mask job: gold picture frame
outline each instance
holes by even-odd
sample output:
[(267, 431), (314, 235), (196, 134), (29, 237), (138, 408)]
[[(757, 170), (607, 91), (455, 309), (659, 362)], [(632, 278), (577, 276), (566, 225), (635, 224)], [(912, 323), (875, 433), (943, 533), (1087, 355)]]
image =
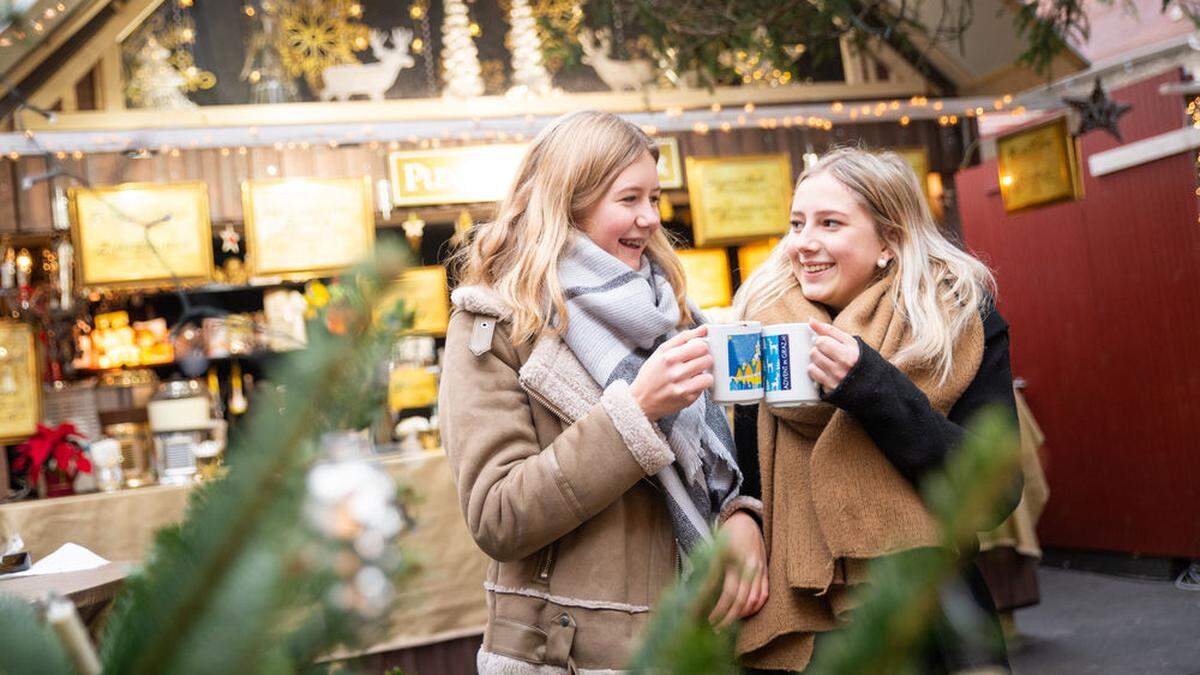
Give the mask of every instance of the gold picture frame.
[(1000, 191), (1006, 212), (1013, 213), (1055, 203), (1080, 199), (1083, 195), (1080, 161), (1076, 140), (1070, 134), (1065, 116), (997, 138), (997, 166)]
[(660, 188), (664, 190), (679, 189), (683, 187), (683, 172), (681, 164), (678, 141), (675, 137), (663, 136), (654, 139), (659, 148), (659, 157), (657, 166)]
[(786, 153), (714, 158), (686, 158), (688, 191), (693, 221), (695, 245), (699, 247), (735, 244), (770, 236), (780, 236), (786, 229), (792, 189), (791, 161)]
[(724, 248), (678, 250), (677, 254), (683, 266), (687, 285), (688, 295), (702, 310), (712, 307), (728, 307), (732, 301), (732, 278), (726, 251)]
[(388, 168), (393, 202), (397, 207), (495, 202), (504, 198), (529, 147), (528, 143), (498, 143), (498, 144), (406, 151), (393, 151), (388, 154)]
[(415, 310), (412, 324), (405, 332), (411, 334), (418, 334), (444, 336), (447, 331), (450, 313), (447, 269), (440, 264), (406, 269), (401, 278), (400, 287), (408, 307)]
[(42, 414), (42, 392), (38, 351), (33, 327), (29, 324), (8, 320), (0, 320), (0, 444), (9, 444), (24, 441), (35, 433)]
[(743, 284), (753, 271), (766, 260), (779, 242), (782, 237), (773, 237), (741, 246), (737, 250), (738, 269), (740, 278)]
[(183, 283), (202, 283), (211, 280), (213, 268), (212, 235), (207, 187), (203, 181), (171, 183), (131, 183), (91, 188), (74, 187), (68, 190), (73, 242), (78, 270), (78, 285), (83, 287), (152, 288)]
[(294, 280), (334, 275), (366, 258), (373, 250), (375, 235), (374, 208), (370, 176), (356, 178), (297, 178), (248, 180), (241, 185), (247, 247), (246, 261), (250, 276), (274, 276)]
[(923, 192), (925, 191), (926, 177), (930, 171), (930, 162), (928, 149), (920, 146), (903, 146), (890, 149), (902, 158), (908, 163), (915, 173), (922, 188)]

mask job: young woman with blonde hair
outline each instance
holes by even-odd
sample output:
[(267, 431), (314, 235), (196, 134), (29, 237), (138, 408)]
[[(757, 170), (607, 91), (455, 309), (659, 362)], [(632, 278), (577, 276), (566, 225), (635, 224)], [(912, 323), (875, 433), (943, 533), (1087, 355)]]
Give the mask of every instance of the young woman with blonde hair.
[[(946, 239), (933, 219), (914, 172), (899, 155), (845, 148), (831, 151), (800, 176), (792, 200), (790, 230), (765, 263), (746, 280), (734, 300), (740, 317), (770, 323), (809, 322), (815, 334), (809, 374), (822, 390), (822, 404), (792, 408), (748, 407), (736, 411), (737, 439), (743, 470), (760, 475), (772, 593), (762, 610), (745, 624), (737, 645), (746, 665), (763, 669), (803, 670), (828, 633), (852, 618), (849, 589), (868, 580), (865, 567), (873, 558), (939, 545), (937, 529), (915, 489), (927, 472), (938, 468), (963, 437), (965, 422), (984, 405), (997, 402), (1014, 411), (1007, 325), (993, 305), (994, 281), (984, 264)], [(964, 577), (943, 589), (943, 603), (956, 594), (981, 610), (983, 630), (966, 629), (942, 616), (919, 656), (920, 672), (944, 672), (976, 666), (1007, 664), (990, 597), (969, 553), (964, 555)], [(1015, 506), (1015, 500), (998, 508), (997, 523)], [(751, 479), (743, 493), (758, 494)]]
[(485, 583), (489, 615), (478, 663), (480, 673), (608, 672), (624, 668), (659, 593), (676, 578), (681, 558), (718, 521), (737, 553), (710, 619), (722, 625), (758, 610), (766, 596), (765, 554), (756, 515), (760, 505), (737, 494), (741, 478), (731, 432), (722, 410), (707, 397), (712, 362), (696, 308), (688, 303), (682, 267), (658, 221), (657, 145), (632, 124), (606, 113), (580, 112), (556, 119), (535, 138), (494, 221), (477, 226), (456, 260), (460, 277), (447, 336), (439, 403), (442, 434), (469, 529), (482, 550), (494, 560)]

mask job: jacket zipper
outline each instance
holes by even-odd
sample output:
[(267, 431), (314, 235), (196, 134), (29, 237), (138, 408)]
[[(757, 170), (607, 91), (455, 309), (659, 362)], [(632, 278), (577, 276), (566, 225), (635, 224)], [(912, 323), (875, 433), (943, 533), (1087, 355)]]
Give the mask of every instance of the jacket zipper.
[[(557, 541), (545, 548), (545, 553), (537, 569), (536, 578), (539, 582), (548, 584), (554, 565), (556, 555)], [(545, 397), (531, 388), (523, 386), (525, 390), (534, 400), (547, 409), (564, 424), (569, 425), (573, 423), (564, 412)]]
[(557, 542), (550, 544), (545, 550), (545, 553), (539, 566), (536, 577), (539, 582), (548, 584), (554, 564), (557, 545)]
[(575, 423), (562, 410), (552, 403), (542, 395), (533, 389), (523, 385), (526, 392), (540, 404), (547, 409), (559, 419), (563, 423), (569, 425)]

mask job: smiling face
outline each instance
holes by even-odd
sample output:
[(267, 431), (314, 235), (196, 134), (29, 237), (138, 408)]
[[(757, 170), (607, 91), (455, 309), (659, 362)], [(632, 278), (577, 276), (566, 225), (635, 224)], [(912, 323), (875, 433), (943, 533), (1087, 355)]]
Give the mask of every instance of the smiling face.
[(821, 303), (835, 310), (843, 309), (874, 280), (880, 259), (891, 261), (892, 254), (878, 235), (874, 219), (852, 191), (828, 173), (823, 172), (806, 178), (797, 186), (792, 203), (791, 226), (787, 241), (788, 251), (794, 271), (806, 299)]
[(601, 199), (579, 218), (580, 227), (595, 244), (635, 270), (641, 267), (641, 259), (651, 237), (661, 225), (658, 206), (660, 194), (656, 162), (648, 151), (619, 173)]

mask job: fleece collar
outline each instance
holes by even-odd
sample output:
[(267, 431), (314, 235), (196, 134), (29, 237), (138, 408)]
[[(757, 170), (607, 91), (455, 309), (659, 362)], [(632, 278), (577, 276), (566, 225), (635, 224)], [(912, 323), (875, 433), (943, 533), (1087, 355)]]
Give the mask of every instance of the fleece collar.
[[(560, 337), (551, 331), (546, 331), (536, 339), (529, 356), (519, 370), (519, 381), (525, 389), (548, 404), (565, 423), (572, 423), (585, 415), (600, 399), (603, 391)], [(462, 286), (453, 292), (451, 298), (454, 305), (464, 311), (497, 318), (502, 321), (511, 319), (512, 311), (494, 291), (483, 286)]]

